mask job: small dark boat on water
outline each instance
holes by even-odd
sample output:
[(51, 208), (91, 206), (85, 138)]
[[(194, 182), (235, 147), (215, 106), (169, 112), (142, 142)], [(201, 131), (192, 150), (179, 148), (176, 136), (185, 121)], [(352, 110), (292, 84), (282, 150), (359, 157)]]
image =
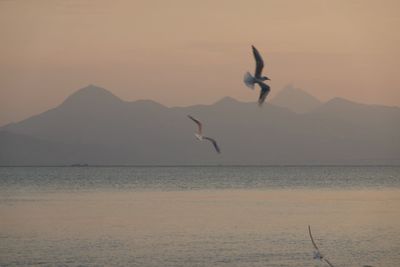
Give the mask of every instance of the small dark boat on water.
[(88, 167), (89, 165), (85, 163), (86, 164), (72, 164), (68, 166), (72, 167)]

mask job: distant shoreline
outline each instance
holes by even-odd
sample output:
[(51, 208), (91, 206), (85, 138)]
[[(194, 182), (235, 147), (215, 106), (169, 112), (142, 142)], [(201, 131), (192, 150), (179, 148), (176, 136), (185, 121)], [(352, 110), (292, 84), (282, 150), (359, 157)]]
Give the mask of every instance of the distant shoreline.
[(308, 165), (302, 164), (297, 165), (295, 164), (275, 164), (267, 165), (269, 164), (263, 165), (257, 164), (253, 165), (249, 164), (243, 165), (235, 164), (201, 165), (141, 165), (92, 165), (86, 164), (84, 165), (0, 165), (0, 168), (11, 167), (66, 167), (75, 168), (98, 167), (156, 167), (400, 167), (400, 164), (312, 164)]

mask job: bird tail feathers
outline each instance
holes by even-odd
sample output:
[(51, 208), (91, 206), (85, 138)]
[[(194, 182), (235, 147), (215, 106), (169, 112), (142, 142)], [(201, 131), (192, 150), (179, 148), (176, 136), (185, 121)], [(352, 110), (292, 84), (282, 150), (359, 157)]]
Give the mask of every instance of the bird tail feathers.
[(250, 89), (254, 89), (255, 80), (253, 76), (248, 72), (246, 72), (244, 76), (244, 80), (243, 80), (247, 87), (252, 88)]

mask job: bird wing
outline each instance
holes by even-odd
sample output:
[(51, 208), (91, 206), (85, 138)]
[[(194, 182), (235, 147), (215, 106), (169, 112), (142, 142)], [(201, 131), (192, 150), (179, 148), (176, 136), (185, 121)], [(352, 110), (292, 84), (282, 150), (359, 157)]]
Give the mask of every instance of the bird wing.
[(308, 226), (309, 234), (310, 238), (313, 245), (315, 249), (319, 252), (319, 249), (316, 244), (313, 238), (311, 231), (310, 225)]
[(215, 150), (219, 153), (221, 153), (220, 149), (216, 141), (213, 139), (209, 137), (203, 137), (203, 139), (209, 140), (214, 146)]
[(262, 58), (258, 50), (253, 46), (252, 47), (253, 53), (256, 63), (255, 74), (253, 75), (257, 78), (260, 78), (261, 76), (264, 65), (263, 59)]
[(330, 267), (334, 267), (334, 265), (326, 258), (320, 253), (319, 249), (314, 240), (312, 235), (310, 226), (308, 226), (309, 234), (311, 241), (315, 249), (322, 257), (321, 261), (322, 260), (325, 261)]
[(202, 125), (200, 121), (189, 115), (187, 115), (188, 117), (198, 125), (198, 134), (201, 135), (202, 135)]
[(261, 106), (264, 102), (266, 98), (270, 91), (270, 87), (266, 84), (262, 82), (257, 82), (258, 84), (261, 88), (261, 89), (258, 101), (259, 105)]
[(330, 267), (334, 267), (334, 266), (328, 259), (324, 258), (323, 259)]

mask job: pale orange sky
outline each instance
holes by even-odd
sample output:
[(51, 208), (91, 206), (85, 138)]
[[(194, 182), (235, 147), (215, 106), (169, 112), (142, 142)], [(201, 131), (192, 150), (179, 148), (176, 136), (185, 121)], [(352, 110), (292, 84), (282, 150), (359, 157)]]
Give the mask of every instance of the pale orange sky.
[(400, 106), (400, 1), (325, 1), (321, 0), (297, 1), (86, 1), (24, 1), (0, 0), (0, 125), (13, 121), (17, 121), (55, 106), (74, 91), (89, 84), (95, 84), (106, 88), (125, 100), (152, 99), (168, 106), (202, 103), (211, 103), (226, 95), (245, 101), (255, 101), (258, 94), (247, 89), (241, 81), (245, 71), (254, 69), (254, 62), (249, 45), (256, 45), (264, 57), (273, 95), (285, 85), (291, 83), (324, 100), (337, 96), (360, 102)]

